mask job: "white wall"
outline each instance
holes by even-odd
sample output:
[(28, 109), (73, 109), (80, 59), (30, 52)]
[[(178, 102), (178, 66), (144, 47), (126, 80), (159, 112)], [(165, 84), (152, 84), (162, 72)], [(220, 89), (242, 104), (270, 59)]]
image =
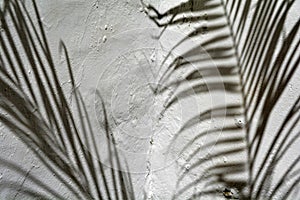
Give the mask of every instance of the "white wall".
[[(62, 86), (70, 95), (70, 104), (71, 100), (70, 84), (66, 75), (67, 71), (65, 60), (58, 54), (58, 44), (60, 39), (64, 41), (68, 49), (76, 80), (87, 103), (94, 122), (93, 126), (98, 126), (97, 109), (94, 98), (94, 90), (98, 89), (103, 96), (109, 111), (109, 117), (118, 147), (127, 158), (132, 176), (137, 199), (143, 199), (145, 195), (152, 199), (170, 199), (176, 189), (176, 180), (178, 179), (180, 167), (188, 169), (191, 164), (184, 159), (196, 148), (208, 142), (217, 141), (220, 135), (215, 138), (204, 138), (200, 141), (196, 141), (193, 147), (182, 156), (178, 156), (181, 148), (190, 141), (200, 130), (210, 127), (222, 128), (225, 123), (237, 124), (239, 120), (244, 120), (238, 116), (231, 121), (212, 119), (191, 129), (181, 136), (174, 142), (174, 135), (186, 121), (196, 114), (212, 106), (221, 106), (231, 102), (241, 102), (241, 96), (221, 93), (199, 96), (193, 95), (189, 98), (173, 106), (160, 118), (163, 104), (168, 97), (168, 93), (161, 95), (153, 94), (149, 86), (154, 86), (162, 56), (167, 54), (169, 49), (187, 33), (191, 27), (183, 27), (179, 25), (168, 30), (159, 41), (155, 38), (159, 33), (159, 29), (146, 15), (139, 0), (53, 0), (38, 2), (43, 20), (55, 59), (60, 67), (58, 71), (62, 82)], [(57, 187), (57, 183), (27, 148), (23, 145), (0, 124), (0, 148), (1, 154), (11, 160), (21, 163), (25, 170), (37, 176), (44, 175), (52, 187)], [(293, 97), (294, 92), (299, 91), (299, 79), (294, 79), (282, 107), (289, 104)], [(166, 1), (152, 0), (153, 5), (162, 10), (180, 2), (176, 0), (166, 3)], [(12, 175), (10, 170), (0, 170), (0, 182), (3, 175), (19, 182), (25, 181), (26, 177)], [(232, 158), (222, 157), (208, 162), (206, 164), (228, 162), (228, 159), (245, 160), (246, 155), (242, 154)], [(288, 21), (292, 24), (299, 16), (300, 3), (298, 0)], [(194, 180), (203, 172), (202, 168), (191, 172), (182, 185)], [(177, 53), (195, 45), (197, 40), (187, 42)], [(202, 158), (214, 152), (213, 148), (198, 154), (196, 158)], [(187, 195), (202, 189), (205, 185), (199, 185), (188, 191)], [(242, 173), (242, 179), (247, 179), (247, 175)], [(0, 199), (4, 198), (8, 194), (2, 193)], [(64, 191), (64, 186), (59, 185), (60, 190)], [(68, 194), (64, 194), (66, 198), (72, 199)], [(207, 37), (204, 33), (199, 39)], [(22, 196), (17, 195), (17, 199), (22, 199)], [(300, 149), (295, 149), (296, 154)], [(286, 24), (287, 30), (290, 24)], [(244, 133), (241, 128), (240, 134)]]

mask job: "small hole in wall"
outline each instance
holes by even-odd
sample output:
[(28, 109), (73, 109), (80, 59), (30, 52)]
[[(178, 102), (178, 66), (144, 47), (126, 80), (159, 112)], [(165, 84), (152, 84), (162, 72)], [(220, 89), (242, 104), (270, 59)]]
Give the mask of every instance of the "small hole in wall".
[(239, 199), (238, 193), (237, 190), (228, 188), (225, 188), (223, 191), (223, 196), (227, 199)]
[(235, 121), (236, 126), (239, 128), (244, 128), (245, 127), (245, 123), (244, 119), (240, 118), (236, 118)]
[(185, 165), (185, 170), (188, 171), (190, 170), (191, 165), (192, 164), (188, 163)]
[(153, 139), (151, 137), (150, 142), (150, 144), (153, 145)]
[(223, 190), (223, 194), (225, 198), (230, 199), (231, 199), (233, 194), (230, 189), (226, 188)]

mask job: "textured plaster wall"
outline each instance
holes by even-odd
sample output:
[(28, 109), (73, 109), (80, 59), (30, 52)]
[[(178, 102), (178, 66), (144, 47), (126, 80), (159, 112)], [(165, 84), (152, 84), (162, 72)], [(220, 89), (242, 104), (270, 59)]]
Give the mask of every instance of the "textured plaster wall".
[[(128, 160), (137, 199), (142, 199), (146, 196), (150, 199), (170, 199), (175, 191), (179, 168), (184, 166), (188, 171), (190, 164), (184, 156), (178, 157), (180, 149), (194, 137), (198, 130), (210, 127), (222, 128), (225, 123), (231, 123), (241, 127), (239, 134), (243, 134), (243, 119), (238, 117), (233, 121), (228, 122), (224, 119), (211, 119), (204, 123), (195, 127), (174, 142), (174, 135), (186, 121), (196, 114), (212, 106), (225, 105), (225, 103), (241, 101), (241, 97), (236, 95), (224, 95), (224, 93), (216, 93), (200, 97), (194, 96), (177, 104), (165, 113), (161, 113), (165, 101), (172, 92), (161, 95), (153, 95), (150, 88), (155, 84), (155, 78), (159, 70), (159, 64), (162, 60), (162, 55), (166, 55), (174, 43), (184, 37), (191, 27), (184, 27), (178, 26), (169, 30), (159, 41), (154, 37), (159, 34), (159, 30), (154, 23), (150, 21), (144, 12), (139, 0), (53, 0), (38, 2), (51, 46), (55, 53), (54, 58), (61, 67), (58, 71), (62, 82), (62, 86), (70, 95), (70, 105), (72, 103), (70, 83), (66, 75), (67, 71), (65, 60), (61, 58), (58, 49), (59, 39), (63, 40), (68, 48), (77, 84), (87, 102), (89, 110), (96, 126), (99, 119), (97, 107), (94, 98), (94, 90), (98, 89), (102, 94), (108, 107), (111, 124), (119, 148)], [(0, 124), (0, 150), (2, 155), (21, 164), (28, 173), (43, 177), (49, 184), (63, 192), (65, 187), (55, 182), (54, 174), (49, 174), (27, 148), (13, 136)], [(299, 90), (299, 80), (293, 80), (282, 104), (275, 112), (279, 112), (294, 98), (293, 93)], [(180, 2), (178, 0), (166, 1), (153, 0), (150, 2), (162, 11)], [(12, 175), (11, 170), (0, 170), (0, 182), (3, 175), (22, 183), (26, 181), (26, 177)], [(245, 160), (245, 155), (239, 155), (233, 158), (223, 157), (207, 163), (228, 162), (228, 159), (235, 160)], [(208, 142), (215, 141), (219, 138), (205, 138), (194, 144), (196, 148)], [(200, 174), (205, 172), (200, 169), (190, 174), (186, 182), (193, 180)], [(291, 22), (297, 18), (300, 7), (299, 0), (294, 10), (295, 15), (290, 17)], [(212, 148), (197, 156), (202, 158), (214, 152)], [(179, 52), (191, 47), (196, 44), (190, 41)], [(202, 189), (205, 185), (199, 185), (189, 192), (193, 193)], [(17, 199), (23, 199), (19, 194), (9, 194)], [(240, 179), (246, 179), (248, 175), (240, 174)], [(65, 199), (73, 199), (66, 192)], [(4, 198), (7, 194), (0, 194), (0, 199)], [(200, 37), (206, 37), (207, 33), (203, 33)], [(272, 123), (276, 124), (276, 117)], [(287, 23), (286, 28), (290, 30)], [(295, 148), (295, 153), (299, 150)]]

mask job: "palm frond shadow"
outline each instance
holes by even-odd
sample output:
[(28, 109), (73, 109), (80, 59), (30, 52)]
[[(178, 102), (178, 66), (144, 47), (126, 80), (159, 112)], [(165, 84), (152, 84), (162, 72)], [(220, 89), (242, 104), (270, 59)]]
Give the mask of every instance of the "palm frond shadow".
[[(220, 77), (211, 84), (201, 82), (188, 89), (175, 92), (170, 100), (166, 104), (166, 109), (181, 100), (194, 94), (215, 93), (222, 90), (227, 94), (232, 93), (241, 95), (243, 101), (233, 106), (241, 108), (242, 112), (230, 111), (227, 104), (223, 107), (213, 107), (202, 113), (185, 123), (175, 136), (170, 146), (175, 144), (179, 137), (184, 137), (185, 130), (213, 117), (213, 113), (221, 109), (225, 111), (215, 116), (230, 120), (236, 116), (244, 117), (245, 122), (244, 131), (236, 136), (232, 133), (242, 128), (232, 124), (225, 124), (223, 129), (213, 128), (201, 131), (181, 149), (181, 154), (188, 153), (188, 161), (207, 148), (225, 147), (203, 159), (195, 158), (196, 162), (187, 169), (183, 167), (173, 199), (180, 199), (185, 192), (197, 187), (206, 179), (206, 185), (198, 192), (185, 193), (192, 199), (197, 199), (203, 196), (224, 196), (228, 198), (238, 198), (233, 195), (226, 196), (223, 189), (237, 187), (241, 199), (271, 199), (278, 195), (284, 199), (289, 198), (299, 185), (299, 155), (292, 152), (299, 143), (299, 121), (300, 95), (298, 90), (289, 106), (289, 111), (282, 116), (275, 130), (272, 129), (270, 134), (269, 126), (276, 115), (275, 109), (279, 107), (290, 82), (295, 78), (296, 71), (299, 67), (300, 55), (299, 47), (300, 43), (299, 32), (300, 21), (299, 16), (289, 32), (281, 38), (285, 29), (284, 24), (295, 1), (261, 1), (255, 2), (250, 0), (242, 1), (227, 0), (205, 1), (190, 0), (161, 13), (153, 6), (142, 2), (149, 17), (154, 23), (163, 28), (159, 37), (162, 37), (167, 28), (171, 28), (179, 24), (184, 27), (188, 24), (193, 26), (193, 22), (204, 22), (199, 26), (194, 25), (194, 29), (178, 42), (174, 44), (161, 65), (161, 75), (158, 79), (158, 85), (167, 86), (162, 88), (157, 87), (154, 92), (165, 92), (166, 87), (183, 85), (196, 80), (200, 81), (214, 77)], [(229, 161), (224, 164), (213, 164), (203, 170), (204, 175), (200, 175), (191, 182), (182, 181), (189, 174), (195, 174), (194, 168), (205, 168), (204, 162), (230, 154), (236, 154), (244, 151), (247, 158), (246, 162)], [(171, 54), (186, 41), (192, 39), (198, 41), (198, 45), (172, 59)], [(221, 131), (226, 136), (215, 142), (209, 142), (193, 150), (187, 150), (204, 136), (217, 137)], [(181, 79), (176, 78), (176, 72), (181, 69), (188, 71), (188, 64), (202, 67), (195, 70), (191, 70)], [(228, 180), (223, 177), (240, 173), (245, 171), (249, 176), (244, 182), (237, 179)], [(203, 51), (196, 51), (203, 48), (210, 57), (202, 58)], [(210, 59), (216, 62), (216, 66), (211, 66), (206, 62)], [(172, 61), (165, 68), (168, 59)], [(244, 147), (237, 144), (245, 142)], [(228, 81), (228, 77), (232, 78), (233, 82)], [(198, 37), (204, 34), (207, 37)], [(279, 169), (282, 173), (275, 172)], [(216, 68), (219, 72), (215, 73)]]
[[(32, 151), (50, 173), (55, 174), (56, 178), (74, 198), (81, 199), (135, 199), (130, 174), (121, 170), (128, 166), (122, 166), (124, 162), (114, 143), (114, 139), (108, 126), (105, 106), (98, 91), (96, 97), (101, 103), (104, 119), (100, 133), (106, 135), (109, 161), (109, 167), (101, 162), (102, 154), (97, 147), (95, 135), (87, 109), (82, 97), (76, 86), (67, 50), (63, 42), (60, 43), (60, 52), (64, 56), (68, 71), (75, 103), (76, 113), (72, 111), (61, 85), (56, 71), (57, 67), (52, 56), (36, 2), (32, 1), (34, 15), (30, 14), (27, 7), (23, 1), (13, 0), (4, 0), (4, 6), (0, 10), (0, 17), (3, 30), (0, 35), (0, 97), (0, 120), (7, 127)], [(49, 199), (53, 198), (64, 199), (61, 192), (47, 184), (42, 178), (32, 175), (27, 176), (23, 168), (17, 163), (1, 158), (1, 166), (12, 170), (17, 174), (27, 177), (31, 184), (23, 185), (7, 180), (1, 180), (1, 191), (8, 189), (14, 190), (29, 197), (37, 197), (43, 199)], [(29, 69), (32, 73), (28, 73)]]

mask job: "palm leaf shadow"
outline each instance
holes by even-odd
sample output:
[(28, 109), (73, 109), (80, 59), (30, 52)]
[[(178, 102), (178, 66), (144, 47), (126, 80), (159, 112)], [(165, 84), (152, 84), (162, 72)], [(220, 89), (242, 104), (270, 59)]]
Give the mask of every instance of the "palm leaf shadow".
[[(161, 37), (167, 29), (179, 24), (182, 26), (196, 22), (208, 22), (194, 28), (179, 42), (175, 43), (161, 64), (162, 75), (158, 78), (158, 85), (166, 85), (162, 88), (156, 88), (155, 92), (164, 92), (169, 87), (187, 84), (195, 80), (199, 81), (219, 76), (210, 89), (206, 83), (201, 82), (188, 89), (181, 91), (176, 91), (171, 99), (166, 104), (166, 110), (175, 103), (194, 94), (214, 93), (221, 89), (226, 93), (241, 94), (242, 102), (234, 106), (242, 108), (243, 112), (233, 112), (231, 116), (227, 114), (229, 104), (224, 106), (224, 112), (218, 116), (230, 120), (236, 115), (241, 115), (245, 120), (245, 124), (243, 136), (246, 145), (242, 147), (236, 143), (242, 142), (241, 137), (230, 136), (241, 127), (227, 124), (221, 129), (215, 129), (203, 130), (182, 148), (181, 153), (189, 152), (188, 148), (202, 137), (216, 135), (220, 132), (228, 136), (214, 143), (208, 143), (190, 153), (188, 161), (198, 153), (210, 147), (217, 147), (226, 143), (226, 148), (204, 159), (199, 159), (186, 170), (183, 166), (178, 182), (176, 193), (173, 198), (180, 199), (186, 191), (190, 190), (206, 180), (209, 189), (198, 192), (186, 193), (191, 196), (187, 199), (197, 199), (203, 196), (219, 196), (223, 194), (226, 198), (238, 198), (233, 195), (226, 196), (224, 190), (217, 189), (223, 184), (223, 189), (235, 187), (239, 190), (241, 199), (271, 199), (280, 193), (284, 199), (289, 197), (299, 184), (300, 175), (299, 170), (299, 155), (292, 154), (292, 150), (299, 142), (299, 125), (300, 93), (295, 94), (297, 98), (289, 105), (289, 112), (282, 116), (277, 128), (271, 136), (266, 129), (275, 115), (274, 110), (279, 105), (289, 84), (294, 77), (300, 61), (299, 16), (289, 32), (282, 40), (284, 29), (284, 24), (295, 1), (260, 1), (256, 3), (250, 0), (242, 1), (227, 0), (209, 1), (199, 1), (189, 0), (161, 13), (153, 6), (142, 2), (150, 19), (163, 29), (159, 37)], [(244, 163), (232, 161), (222, 165), (216, 164), (204, 169), (208, 175), (198, 177), (190, 183), (183, 182), (184, 177), (192, 172), (194, 168), (203, 168), (204, 161), (229, 154), (234, 154), (245, 151), (248, 160)], [(172, 143), (185, 134), (184, 130), (213, 117), (213, 113), (221, 108), (214, 107), (192, 118), (176, 133)], [(172, 52), (186, 41), (192, 39), (198, 40), (199, 44), (174, 58), (171, 57)], [(227, 180), (223, 177), (232, 175), (246, 170), (249, 177), (247, 181)], [(181, 69), (188, 71), (188, 64), (202, 66), (195, 70), (191, 70), (181, 79), (176, 78), (176, 72)], [(203, 51), (196, 51), (204, 48), (210, 59), (217, 62), (216, 67), (207, 64), (207, 58), (202, 58)], [(233, 82), (227, 82), (229, 77), (238, 78)], [(198, 39), (203, 33), (212, 36)], [(275, 169), (280, 167), (282, 174), (278, 174)], [(162, 67), (171, 59), (166, 68)], [(216, 68), (220, 73), (215, 73)], [(290, 184), (284, 183), (290, 180)]]
[[(0, 35), (0, 94), (1, 98), (0, 103), (1, 112), (0, 117), (1, 122), (30, 149), (42, 163), (48, 171), (55, 175), (56, 179), (63, 184), (68, 192), (78, 199), (135, 199), (130, 174), (120, 170), (128, 167), (122, 165), (123, 159), (118, 153), (110, 128), (108, 127), (105, 106), (98, 91), (97, 98), (101, 103), (104, 119), (101, 132), (106, 136), (107, 149), (110, 167), (101, 163), (102, 155), (97, 146), (95, 135), (86, 106), (80, 93), (76, 87), (67, 50), (63, 42), (59, 42), (61, 54), (65, 57), (75, 103), (76, 113), (72, 112), (66, 96), (62, 88), (56, 71), (57, 67), (54, 63), (47, 38), (44, 30), (36, 2), (32, 1), (34, 14), (30, 14), (24, 2), (16, 0), (5, 0), (3, 6), (0, 10), (0, 17), (3, 30)], [(44, 199), (58, 198), (63, 199), (62, 191), (52, 188), (40, 177), (28, 174), (20, 167), (20, 163), (14, 162), (1, 158), (1, 166), (9, 169), (20, 175), (27, 177), (31, 184), (25, 185), (7, 180), (1, 181), (0, 190), (11, 189), (30, 197), (38, 197)], [(27, 72), (29, 68), (32, 72), (32, 76)]]

